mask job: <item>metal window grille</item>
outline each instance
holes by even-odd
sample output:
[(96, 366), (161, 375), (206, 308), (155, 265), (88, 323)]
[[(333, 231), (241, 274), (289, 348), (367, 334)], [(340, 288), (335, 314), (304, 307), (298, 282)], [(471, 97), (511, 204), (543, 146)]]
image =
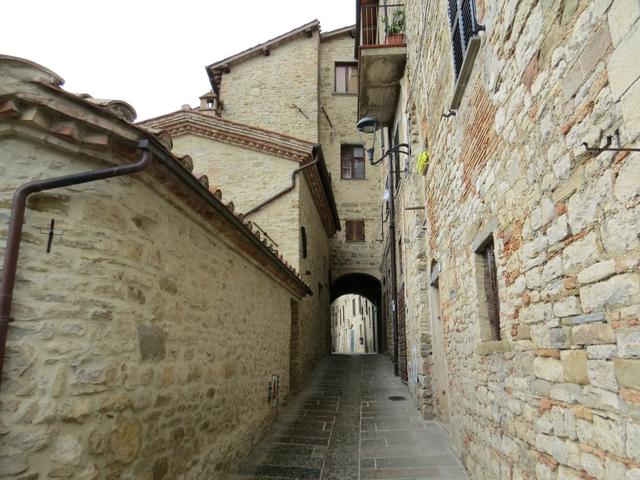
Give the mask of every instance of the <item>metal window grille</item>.
[(470, 39), (481, 29), (477, 23), (476, 16), (476, 8), (474, 0), (449, 0), (449, 16), (452, 38), (452, 50), (456, 81), (460, 74)]
[(495, 254), (493, 241), (492, 239), (480, 253), (483, 257), (484, 275), (484, 287), (487, 305), (488, 316), (493, 338), (497, 340), (501, 340), (500, 327), (500, 317), (498, 291), (497, 276), (497, 272), (495, 260)]

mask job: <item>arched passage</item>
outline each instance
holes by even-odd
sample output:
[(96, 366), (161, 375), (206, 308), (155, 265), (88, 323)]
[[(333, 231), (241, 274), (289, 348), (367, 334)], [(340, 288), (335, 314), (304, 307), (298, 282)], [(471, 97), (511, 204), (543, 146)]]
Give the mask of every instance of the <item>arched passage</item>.
[(380, 281), (376, 278), (370, 275), (362, 273), (350, 273), (342, 276), (333, 281), (330, 290), (330, 298), (331, 302), (344, 295), (352, 294), (359, 295), (366, 298), (375, 306), (376, 312), (375, 332), (376, 346), (376, 351), (380, 352), (384, 351), (386, 334), (385, 333), (381, 293), (382, 295), (382, 286)]

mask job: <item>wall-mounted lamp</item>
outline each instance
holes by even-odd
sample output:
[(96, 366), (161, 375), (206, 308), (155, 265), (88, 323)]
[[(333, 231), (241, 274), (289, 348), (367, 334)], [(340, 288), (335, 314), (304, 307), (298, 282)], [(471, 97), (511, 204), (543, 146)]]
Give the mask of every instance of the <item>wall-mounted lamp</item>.
[[(368, 115), (363, 117), (357, 122), (356, 127), (362, 133), (373, 133), (373, 142), (371, 148), (367, 148), (370, 164), (375, 165), (383, 161), (388, 156), (393, 153), (402, 153), (408, 156), (412, 155), (411, 154), (410, 144), (404, 143), (392, 146), (379, 159), (374, 161), (375, 151), (375, 140), (376, 132), (382, 129), (382, 126), (375, 117)], [(380, 143), (383, 150), (385, 149), (384, 140), (384, 135), (381, 134), (381, 138)]]

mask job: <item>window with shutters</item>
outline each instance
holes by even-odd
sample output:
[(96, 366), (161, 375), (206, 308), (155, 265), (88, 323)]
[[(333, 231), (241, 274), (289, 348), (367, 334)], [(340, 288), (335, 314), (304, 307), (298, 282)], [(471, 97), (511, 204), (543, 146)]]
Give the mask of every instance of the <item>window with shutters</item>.
[(347, 220), (345, 229), (346, 233), (346, 241), (351, 242), (365, 242), (365, 224), (364, 220)]
[(500, 307), (499, 301), (497, 273), (493, 235), (490, 235), (476, 250), (476, 276), (478, 288), (479, 302), (479, 308), (481, 339), (484, 341), (501, 340)]
[(346, 94), (357, 94), (358, 86), (358, 70), (357, 63), (353, 62), (341, 62), (335, 64), (335, 84), (334, 82), (335, 93)]
[(478, 32), (485, 28), (477, 23), (476, 8), (475, 0), (448, 0), (448, 6), (451, 34), (454, 74), (456, 85), (456, 90), (452, 102), (452, 109), (458, 108), (471, 71), (472, 65), (476, 58), (480, 43)]
[(365, 179), (365, 166), (364, 149), (362, 145), (341, 145), (341, 179), (354, 180)]

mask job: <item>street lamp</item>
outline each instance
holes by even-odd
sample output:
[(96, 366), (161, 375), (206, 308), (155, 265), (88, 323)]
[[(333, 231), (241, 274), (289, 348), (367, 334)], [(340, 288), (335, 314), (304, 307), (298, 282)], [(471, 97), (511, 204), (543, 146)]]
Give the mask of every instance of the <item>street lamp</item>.
[[(393, 355), (394, 375), (398, 376), (399, 372), (398, 363), (398, 331), (397, 292), (396, 249), (394, 192), (393, 167), (393, 162), (389, 161), (389, 167), (388, 186), (384, 193), (384, 200), (389, 202), (390, 211), (389, 216), (390, 220), (389, 227), (390, 251), (392, 267), (391, 272), (392, 306), (392, 323)], [(377, 130), (381, 130), (382, 126), (375, 117), (368, 115), (359, 120), (356, 125), (356, 128), (363, 133), (373, 134), (373, 143), (371, 148), (367, 150), (371, 165), (375, 165), (380, 163), (389, 155), (395, 153), (403, 153), (408, 156), (412, 155), (409, 144), (404, 143), (392, 146), (377, 160), (374, 160), (375, 136)], [(381, 132), (381, 147), (384, 151), (384, 137)]]

